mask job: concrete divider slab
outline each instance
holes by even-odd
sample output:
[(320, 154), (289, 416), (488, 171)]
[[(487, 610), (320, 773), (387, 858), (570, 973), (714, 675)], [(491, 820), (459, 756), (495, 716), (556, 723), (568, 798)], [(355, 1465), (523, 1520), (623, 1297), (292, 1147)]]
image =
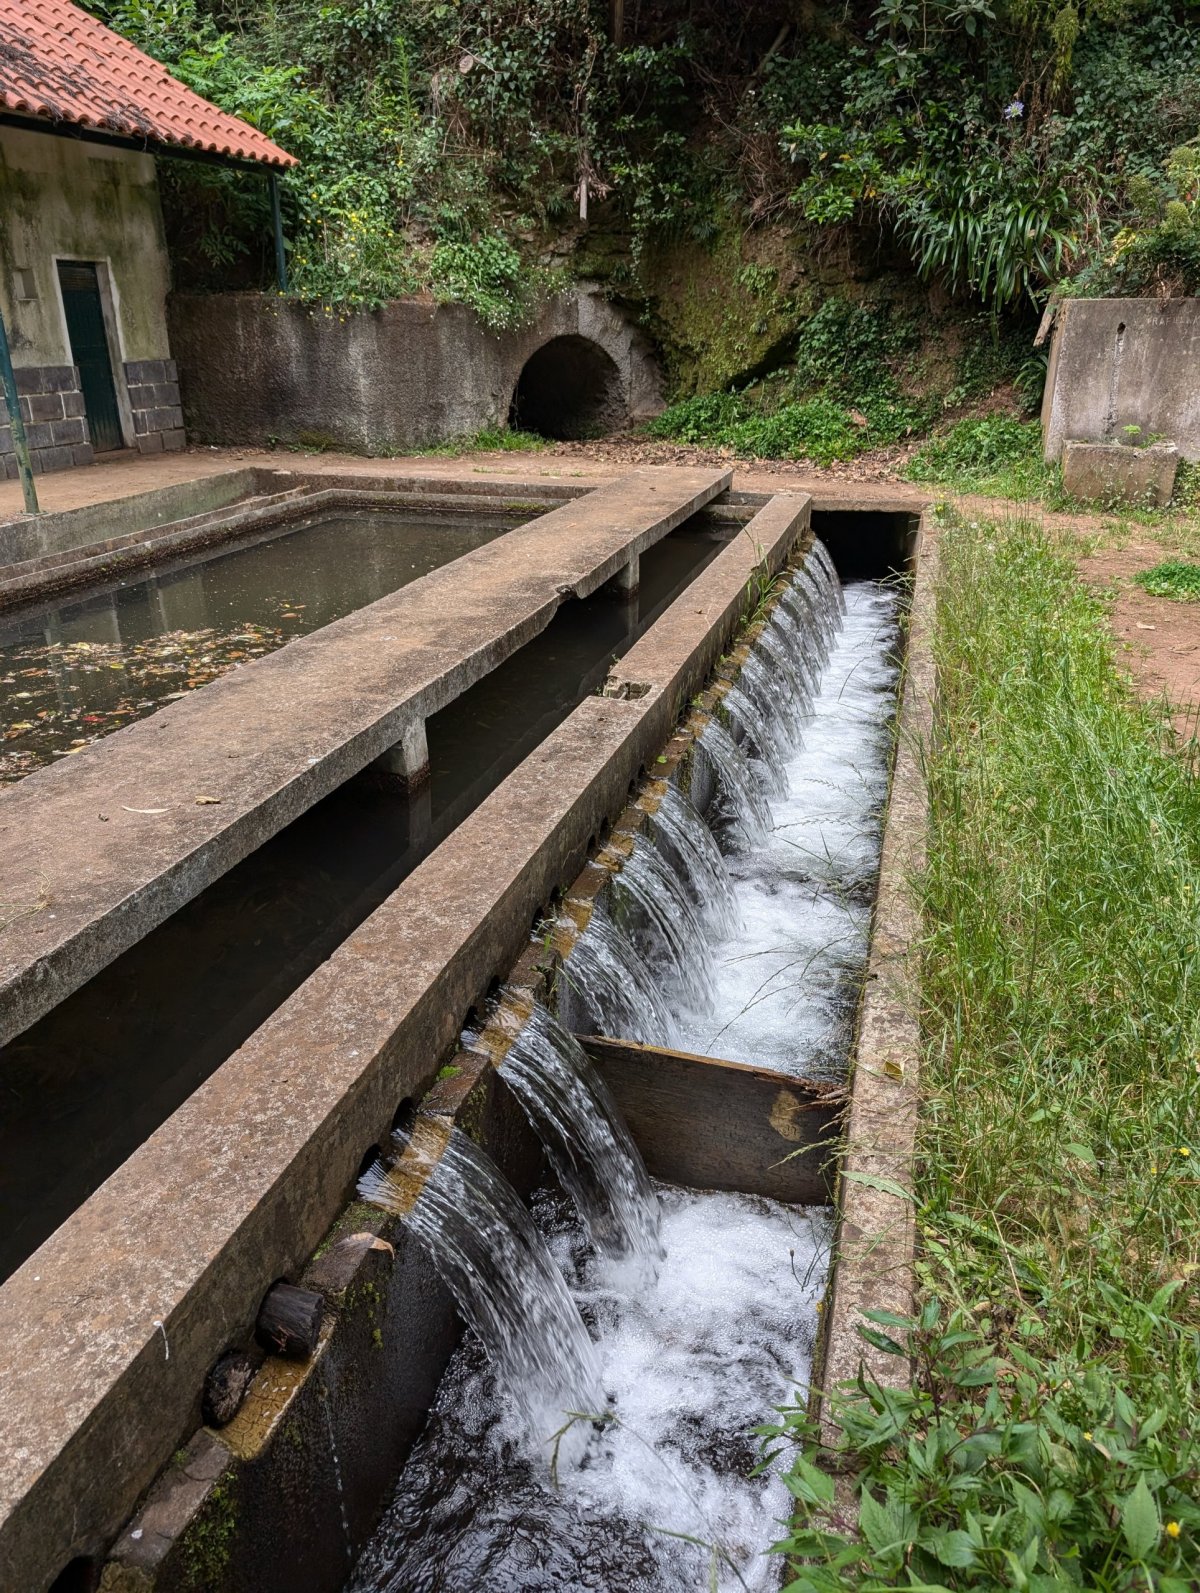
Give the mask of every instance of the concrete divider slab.
[[(629, 786), (670, 734), (680, 706), (697, 689), (746, 608), (747, 586), (758, 569), (776, 570), (808, 523), (808, 499), (798, 496), (767, 508), (713, 560), (634, 649), (641, 696), (586, 699), (312, 976), (0, 1289), (0, 1342), (5, 1346), (4, 1421), (0, 1436), (0, 1585), (39, 1593), (73, 1556), (98, 1553), (197, 1418), (202, 1379), (219, 1352), (247, 1332), (267, 1286), (302, 1265), (347, 1199), (366, 1150), (385, 1138), (400, 1100), (420, 1094), (455, 1043), (468, 1008), (511, 967), (553, 891), (579, 871), (591, 840), (623, 809)], [(586, 577), (594, 586), (629, 549), (629, 541)]]
[(565, 598), (588, 596), (643, 551), (729, 487), (729, 470), (642, 470), (544, 515), (375, 603), (289, 644), (27, 779), (0, 798), (0, 1044), (21, 1031), (218, 877), (543, 630)]

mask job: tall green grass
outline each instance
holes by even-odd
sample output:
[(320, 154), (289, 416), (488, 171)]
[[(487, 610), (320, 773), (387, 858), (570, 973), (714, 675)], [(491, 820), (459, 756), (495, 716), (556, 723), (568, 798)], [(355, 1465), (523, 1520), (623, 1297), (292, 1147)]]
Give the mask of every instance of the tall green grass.
[(916, 1175), (922, 1312), (912, 1323), (883, 1317), (866, 1331), (881, 1347), (914, 1354), (919, 1371), (910, 1393), (897, 1396), (863, 1385), (836, 1400), (861, 1493), (863, 1538), (855, 1542), (812, 1449), (817, 1433), (807, 1413), (791, 1409), (770, 1436), (808, 1444), (791, 1471), (801, 1519), (787, 1543), (797, 1590), (860, 1587), (1191, 1589), (1200, 1585), (1200, 1389), (1197, 1378), (1200, 1253), (1200, 781), (1157, 706), (1139, 703), (1116, 665), (1103, 602), (1077, 581), (1071, 554), (1035, 525), (974, 525), (953, 518), (944, 528), (935, 646), (939, 680), (936, 737), (927, 759), (931, 817), (923, 954), (924, 1100)]

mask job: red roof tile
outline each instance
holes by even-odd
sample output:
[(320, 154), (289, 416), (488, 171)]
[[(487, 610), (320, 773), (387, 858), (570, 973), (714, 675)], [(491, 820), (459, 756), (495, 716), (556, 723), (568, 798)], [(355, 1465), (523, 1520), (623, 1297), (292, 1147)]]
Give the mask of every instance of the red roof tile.
[(156, 145), (178, 147), (283, 167), (295, 164), (295, 159), (245, 122), (217, 108), (172, 77), (161, 65), (68, 0), (0, 0), (0, 110), (126, 137)]

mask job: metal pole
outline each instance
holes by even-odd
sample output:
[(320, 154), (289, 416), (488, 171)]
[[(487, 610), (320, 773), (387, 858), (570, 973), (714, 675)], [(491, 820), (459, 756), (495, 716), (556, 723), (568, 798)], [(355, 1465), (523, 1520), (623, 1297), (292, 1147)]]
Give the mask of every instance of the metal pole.
[(2, 381), (26, 512), (32, 515), (40, 513), (29, 451), (2, 310), (0, 310), (0, 381)]
[(287, 267), (282, 226), (279, 182), (277, 174), (271, 170), (269, 177), (274, 235), (277, 283), (280, 293), (286, 293), (288, 288)]

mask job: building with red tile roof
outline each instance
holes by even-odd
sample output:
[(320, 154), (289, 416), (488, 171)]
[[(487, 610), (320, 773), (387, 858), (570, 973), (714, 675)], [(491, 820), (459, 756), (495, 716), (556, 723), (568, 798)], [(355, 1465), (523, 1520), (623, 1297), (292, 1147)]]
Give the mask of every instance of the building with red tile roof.
[(0, 0), (0, 110), (58, 128), (128, 139), (142, 148), (203, 153), (285, 169), (296, 160), (249, 124), (219, 109), (171, 76), (163, 66), (69, 0)]
[[(89, 463), (96, 452), (124, 448), (152, 452), (185, 444), (178, 377), (168, 344), (166, 301), (170, 280), (154, 158), (156, 154), (215, 160), (263, 172), (273, 180), (296, 159), (246, 122), (216, 107), (170, 75), (162, 65), (68, 0), (0, 0), (0, 311), (8, 330), (20, 402), (35, 470)], [(0, 474), (16, 475), (14, 446), (6, 408), (0, 396)]]

